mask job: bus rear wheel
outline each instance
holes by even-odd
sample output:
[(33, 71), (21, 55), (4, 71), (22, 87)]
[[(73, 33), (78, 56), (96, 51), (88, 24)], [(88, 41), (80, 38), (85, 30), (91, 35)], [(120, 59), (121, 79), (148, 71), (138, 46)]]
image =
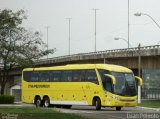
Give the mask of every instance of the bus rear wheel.
[(120, 111), (122, 107), (116, 107), (116, 110), (119, 111)]
[(50, 105), (50, 101), (49, 97), (44, 97), (43, 104), (44, 107), (49, 107)]
[(40, 107), (41, 105), (41, 99), (38, 95), (38, 97), (35, 97), (35, 103), (36, 107)]
[(95, 99), (95, 104), (96, 110), (101, 110), (101, 100), (98, 98)]

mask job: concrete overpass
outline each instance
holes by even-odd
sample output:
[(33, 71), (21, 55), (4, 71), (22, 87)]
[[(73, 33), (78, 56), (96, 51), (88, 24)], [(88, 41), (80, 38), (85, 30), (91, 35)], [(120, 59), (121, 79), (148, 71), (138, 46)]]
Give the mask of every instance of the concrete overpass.
[[(56, 66), (59, 65), (73, 64), (92, 63), (100, 63), (115, 64), (124, 66), (129, 68), (133, 70), (135, 74), (138, 74), (138, 68), (143, 69), (160, 69), (160, 45), (155, 45), (153, 46), (148, 46), (131, 48), (110, 50), (94, 52), (84, 53), (82, 53), (70, 55), (55, 57), (46, 59), (42, 59), (38, 61), (36, 61), (35, 67)], [(11, 75), (20, 75), (22, 69), (18, 67), (10, 72)]]
[(68, 64), (81, 63), (103, 63), (116, 64), (120, 65), (125, 66), (132, 69), (138, 68), (138, 57), (141, 57), (141, 68), (160, 68), (160, 45), (155, 45), (153, 46), (137, 47), (133, 48), (109, 50), (103, 51), (94, 52), (86, 53), (75, 54), (66, 56), (55, 57), (38, 61), (36, 65), (39, 66), (51, 66)]

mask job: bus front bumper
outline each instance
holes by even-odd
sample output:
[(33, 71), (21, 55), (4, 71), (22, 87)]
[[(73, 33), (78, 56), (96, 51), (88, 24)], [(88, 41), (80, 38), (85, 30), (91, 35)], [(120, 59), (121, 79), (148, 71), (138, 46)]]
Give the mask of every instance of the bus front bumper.
[(124, 107), (133, 107), (137, 106), (137, 101), (128, 102), (120, 101), (116, 100), (118, 101), (107, 101), (104, 106), (115, 107), (119, 106)]

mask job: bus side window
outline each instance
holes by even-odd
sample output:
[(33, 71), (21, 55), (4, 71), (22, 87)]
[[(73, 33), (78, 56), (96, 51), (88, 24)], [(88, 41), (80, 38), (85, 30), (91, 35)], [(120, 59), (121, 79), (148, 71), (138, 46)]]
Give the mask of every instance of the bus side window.
[(73, 80), (71, 81), (76, 82), (83, 82), (84, 80), (85, 74), (84, 76), (85, 72), (82, 70), (76, 70), (74, 71), (73, 72)]
[(31, 77), (30, 81), (33, 82), (38, 82), (39, 80), (39, 72), (35, 71), (34, 71), (32, 72), (31, 73)]
[(62, 82), (71, 82), (72, 80), (72, 71), (63, 71), (62, 76)]
[(50, 81), (53, 82), (60, 82), (61, 80), (61, 71), (51, 71), (50, 74)]
[(42, 82), (48, 82), (49, 80), (49, 76), (47, 71), (43, 71), (39, 72), (39, 81)]
[(31, 72), (29, 71), (24, 71), (23, 74), (23, 78), (24, 80), (29, 82), (31, 77)]
[(86, 82), (90, 82), (98, 84), (98, 80), (95, 70), (86, 70), (86, 73), (85, 78)]

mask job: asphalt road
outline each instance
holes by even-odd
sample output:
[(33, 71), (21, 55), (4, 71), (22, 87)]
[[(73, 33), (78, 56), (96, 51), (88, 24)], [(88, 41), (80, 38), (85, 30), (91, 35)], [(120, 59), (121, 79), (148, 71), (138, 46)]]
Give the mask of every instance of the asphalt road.
[(91, 119), (160, 119), (160, 112), (159, 110), (145, 109), (137, 107), (123, 107), (121, 111), (116, 111), (115, 108), (109, 108), (111, 107), (103, 108), (99, 111), (95, 110), (95, 108), (94, 107), (86, 106), (74, 106), (70, 109), (66, 109), (58, 108), (55, 109), (65, 113), (74, 113), (82, 116), (87, 117)]

